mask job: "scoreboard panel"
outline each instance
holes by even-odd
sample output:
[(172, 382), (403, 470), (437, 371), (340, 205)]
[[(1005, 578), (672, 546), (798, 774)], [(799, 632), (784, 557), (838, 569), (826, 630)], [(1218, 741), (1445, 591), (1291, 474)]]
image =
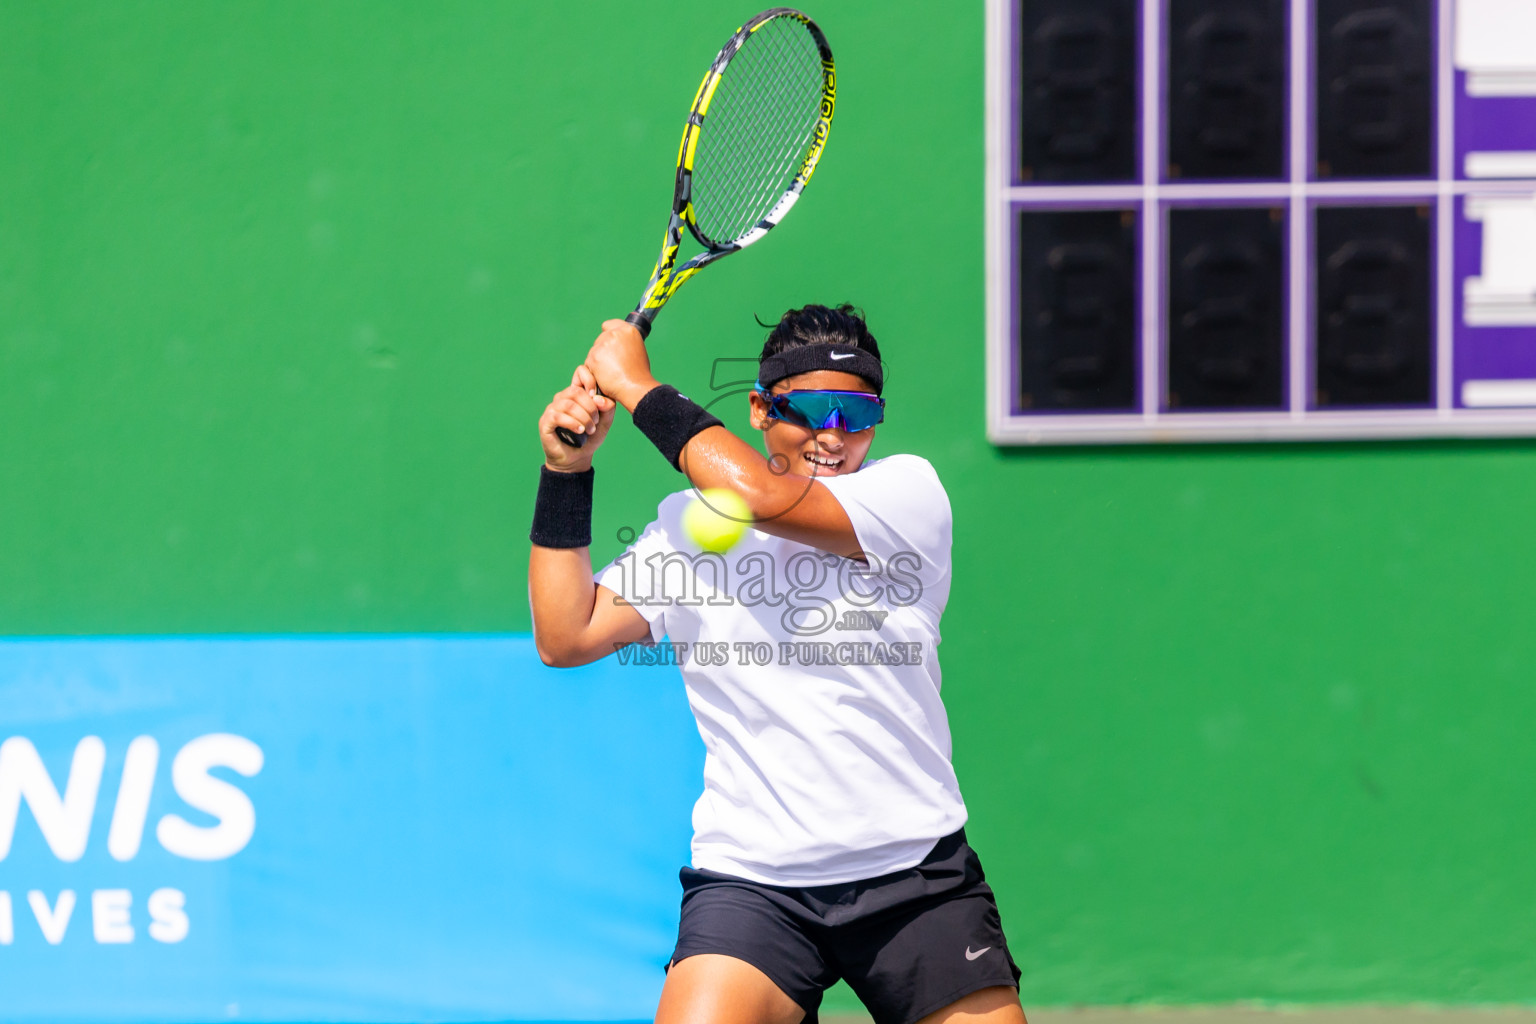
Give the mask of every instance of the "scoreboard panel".
[(988, 0), (986, 227), (989, 437), (1000, 444), (1536, 435), (1536, 0)]

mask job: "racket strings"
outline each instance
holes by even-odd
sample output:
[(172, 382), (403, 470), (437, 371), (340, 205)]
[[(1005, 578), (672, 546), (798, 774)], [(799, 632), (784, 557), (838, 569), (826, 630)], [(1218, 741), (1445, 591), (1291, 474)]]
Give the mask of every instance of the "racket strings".
[[(783, 68), (786, 73), (749, 76), (743, 83), (751, 89), (750, 102), (754, 110), (774, 112), (778, 115), (772, 125), (765, 125), (757, 135), (766, 151), (752, 155), (781, 170), (775, 177), (761, 177), (761, 189), (749, 198), (748, 206), (761, 207), (776, 200), (782, 189), (779, 183), (785, 173), (796, 169), (809, 143), (819, 109), (821, 82), (819, 53), (814, 54), (812, 61), (793, 59), (811, 54), (802, 44), (799, 54), (792, 52), (794, 43), (804, 44), (808, 38), (795, 23), (789, 23), (792, 35), (781, 34), (773, 40), (775, 51), (761, 61), (763, 65)], [(776, 139), (783, 143), (778, 153), (767, 149)], [(738, 173), (731, 181), (741, 185), (746, 175)], [(739, 172), (751, 166), (741, 162), (736, 168)]]
[[(814, 118), (806, 118), (804, 125), (791, 118), (781, 116), (777, 123), (759, 124), (755, 134), (758, 144), (754, 153), (745, 146), (739, 146), (734, 159), (712, 175), (706, 174), (704, 179), (717, 182), (712, 189), (708, 185), (705, 206), (711, 211), (702, 218), (708, 224), (721, 226), (705, 233), (719, 239), (735, 239), (750, 231), (769, 211), (788, 186), (793, 175), (802, 162), (809, 145)], [(716, 196), (723, 197), (718, 204), (712, 201)]]
[[(755, 98), (764, 108), (784, 111), (777, 128), (783, 128), (783, 136), (776, 136), (774, 131), (764, 131), (764, 139), (782, 138), (783, 144), (778, 152), (764, 153), (764, 160), (782, 169), (774, 178), (762, 177), (758, 191), (745, 204), (748, 209), (761, 209), (765, 215), (787, 186), (786, 176), (798, 170), (811, 141), (815, 125), (819, 116), (822, 82), (819, 52), (815, 52), (812, 61), (801, 61), (799, 67), (793, 69), (798, 75), (766, 76), (759, 76), (756, 81)], [(773, 95), (765, 96), (762, 84), (771, 80), (774, 84)]]
[(751, 36), (723, 76), (701, 139), (701, 157), (696, 168), (695, 206), (705, 234), (720, 241), (738, 238), (761, 218), (752, 216), (783, 175), (783, 149), (798, 142), (794, 137), (794, 112), (786, 101), (785, 77), (771, 72), (786, 61), (784, 36), (770, 22)]
[(808, 153), (820, 113), (824, 82), (820, 51), (805, 26), (790, 18), (779, 18), (760, 27), (747, 40), (724, 71), (701, 130), (694, 170), (693, 197), (695, 216), (701, 234), (716, 242), (735, 241), (751, 231), (766, 215), (789, 186)]
[[(819, 114), (822, 80), (819, 51), (799, 24), (785, 19), (784, 30), (771, 39), (772, 49), (759, 52), (758, 73), (745, 75), (741, 81), (744, 104), (758, 114), (755, 126), (743, 125), (746, 137), (737, 139), (739, 155), (725, 181), (724, 192), (739, 194), (737, 236), (748, 232), (776, 202), (803, 161)], [(760, 167), (772, 169), (763, 174)]]

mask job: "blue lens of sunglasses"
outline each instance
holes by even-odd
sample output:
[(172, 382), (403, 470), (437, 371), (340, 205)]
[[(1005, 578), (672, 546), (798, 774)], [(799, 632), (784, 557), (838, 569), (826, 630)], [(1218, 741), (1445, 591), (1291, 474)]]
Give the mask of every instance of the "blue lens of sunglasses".
[(769, 416), (812, 429), (841, 429), (852, 432), (867, 430), (882, 422), (884, 417), (884, 398), (861, 392), (822, 390), (793, 391), (774, 395), (759, 387), (758, 392), (770, 403)]

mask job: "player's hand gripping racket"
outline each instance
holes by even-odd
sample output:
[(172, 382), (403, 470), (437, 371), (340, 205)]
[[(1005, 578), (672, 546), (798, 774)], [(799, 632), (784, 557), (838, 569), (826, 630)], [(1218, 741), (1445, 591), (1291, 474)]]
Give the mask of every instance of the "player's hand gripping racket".
[[(812, 176), (823, 151), (835, 105), (835, 66), (826, 38), (808, 15), (790, 8), (774, 8), (756, 15), (736, 32), (717, 54), (702, 82), (690, 110), (680, 144), (671, 213), (658, 260), (638, 306), (624, 318), (646, 337), (659, 311), (683, 283), (708, 264), (758, 241), (789, 212)], [(684, 226), (705, 250), (677, 265)], [(581, 447), (586, 437), (557, 427), (558, 437), (568, 446)]]

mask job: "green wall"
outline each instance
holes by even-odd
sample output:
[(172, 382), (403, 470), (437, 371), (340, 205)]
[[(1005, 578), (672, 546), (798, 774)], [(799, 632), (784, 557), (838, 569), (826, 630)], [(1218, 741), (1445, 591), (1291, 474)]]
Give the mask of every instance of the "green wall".
[[(839, 108), (826, 159), (800, 210), (770, 240), (691, 283), (652, 336), (659, 376), (702, 391), (714, 355), (752, 355), (762, 335), (751, 319), (815, 300), (863, 304), (893, 366), (878, 451), (914, 450), (937, 464), (956, 509), (956, 580), (941, 649), (972, 833), (997, 887), (1030, 1002), (1536, 1001), (1536, 753), (1531, 752), (1536, 446), (1517, 443), (998, 451), (983, 430), (982, 8), (818, 0), (817, 15), (840, 57)], [(605, 317), (626, 312), (644, 282), (663, 223), (680, 117), (705, 60), (752, 5), (678, 2), (662, 17), (613, 0), (577, 4), (0, 0), (0, 632), (14, 634), (527, 631), (526, 532), (539, 453), (533, 423)], [(618, 429), (601, 457), (595, 556), (606, 560), (680, 480), (630, 429)]]

